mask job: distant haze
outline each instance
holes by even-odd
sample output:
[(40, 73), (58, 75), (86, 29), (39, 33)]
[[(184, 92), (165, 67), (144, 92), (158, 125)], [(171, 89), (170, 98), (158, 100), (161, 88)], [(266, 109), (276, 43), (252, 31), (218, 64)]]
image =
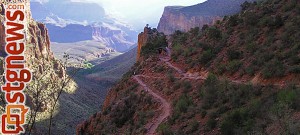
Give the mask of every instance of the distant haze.
[[(149, 24), (153, 27), (157, 27), (157, 25), (162, 14), (165, 6), (188, 6), (204, 2), (205, 0), (70, 0), (68, 1), (79, 2), (94, 2), (99, 4), (103, 6), (107, 13), (130, 24), (136, 29), (142, 29), (145, 24)], [(49, 0), (31, 0), (34, 1), (48, 2)], [(51, 1), (59, 1), (57, 0), (50, 0)], [(63, 1), (67, 1), (69, 0), (65, 0)]]
[(171, 6), (175, 5), (186, 6), (192, 5), (204, 2), (205, 0), (93, 0), (96, 2), (100, 2), (103, 6), (108, 12), (121, 17), (126, 21), (138, 27), (142, 27), (147, 23), (149, 23), (153, 27), (157, 27), (158, 22), (163, 12), (164, 7), (167, 6)]

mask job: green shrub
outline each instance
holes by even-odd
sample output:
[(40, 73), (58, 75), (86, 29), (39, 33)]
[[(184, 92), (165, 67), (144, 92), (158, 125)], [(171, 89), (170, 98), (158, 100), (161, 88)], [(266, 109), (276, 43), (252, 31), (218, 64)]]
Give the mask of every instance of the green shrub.
[(285, 4), (283, 6), (283, 10), (286, 12), (291, 10), (295, 8), (297, 4), (297, 0), (293, 0), (289, 1)]
[(278, 102), (286, 104), (294, 109), (296, 109), (298, 103), (297, 103), (299, 96), (299, 90), (298, 93), (294, 90), (282, 90), (284, 91), (280, 91), (277, 95), (277, 98)]
[(257, 51), (257, 47), (255, 43), (253, 42), (251, 42), (247, 44), (246, 49), (252, 54), (253, 54)]
[(188, 133), (192, 133), (198, 130), (199, 128), (199, 122), (197, 120), (193, 120), (189, 126), (189, 130)]
[(212, 74), (209, 74), (207, 78), (208, 79), (206, 79), (204, 84), (206, 85), (204, 86), (209, 86), (214, 85), (218, 83), (218, 79), (216, 75)]
[(244, 15), (244, 20), (245, 24), (251, 26), (255, 26), (257, 23), (257, 18), (260, 18), (257, 16), (258, 15), (252, 12), (246, 12)]
[(169, 125), (165, 123), (160, 125), (159, 124), (158, 130), (161, 134), (166, 135), (172, 135), (173, 134), (171, 130)]
[(293, 73), (300, 74), (300, 66), (293, 66), (291, 67), (290, 67), (288, 71), (289, 73)]
[(238, 23), (238, 16), (236, 15), (232, 15), (234, 16), (230, 16), (228, 20), (228, 25), (231, 27), (238, 25), (239, 21)]
[(218, 84), (219, 82), (216, 76), (212, 74), (209, 74), (208, 78), (205, 80), (204, 85), (202, 88), (203, 92), (203, 103), (202, 108), (206, 109), (211, 108), (216, 101), (218, 97)]
[(242, 9), (243, 10), (244, 10), (248, 9), (251, 5), (252, 4), (247, 1), (246, 1), (241, 5)]
[(168, 77), (169, 81), (174, 82), (176, 81), (176, 79), (172, 73), (168, 73)]
[(189, 32), (194, 36), (197, 36), (200, 32), (200, 28), (198, 27), (194, 27), (196, 28), (191, 28)]
[(201, 28), (202, 31), (205, 31), (210, 27), (206, 24), (202, 26), (204, 27)]
[(207, 127), (211, 130), (215, 128), (217, 124), (217, 122), (214, 118), (210, 118), (207, 122)]
[(174, 91), (180, 89), (181, 87), (181, 83), (178, 81), (176, 81), (173, 87), (173, 89)]
[(185, 93), (189, 92), (192, 88), (192, 86), (190, 82), (188, 81), (184, 81), (183, 83), (184, 93)]
[(232, 73), (233, 73), (239, 70), (239, 69), (242, 65), (243, 63), (241, 61), (237, 60), (232, 60), (234, 61), (230, 61), (227, 65), (226, 67), (227, 71), (231, 72)]
[(159, 65), (155, 67), (154, 70), (154, 71), (159, 73), (164, 71), (165, 70), (164, 66), (160, 65)]
[(131, 119), (132, 119), (134, 114), (136, 110), (136, 106), (134, 102), (136, 102), (137, 98), (136, 100), (136, 95), (133, 95), (131, 96), (127, 99), (125, 101), (125, 106), (123, 107), (118, 108), (116, 112), (113, 115), (112, 113), (112, 117), (115, 119), (111, 120), (116, 124), (116, 126), (119, 128), (123, 127), (124, 124)]
[(175, 110), (182, 113), (182, 112), (185, 113), (186, 113), (189, 106), (192, 105), (192, 99), (186, 95), (182, 95), (177, 102), (175, 106)]
[(194, 53), (195, 49), (191, 47), (190, 47), (186, 49), (185, 48), (183, 55), (185, 56), (183, 57), (188, 57), (192, 55)]
[(250, 116), (248, 112), (248, 110), (242, 109), (237, 109), (239, 110), (235, 110), (226, 117), (223, 121), (221, 125), (221, 132), (223, 135), (227, 135), (238, 134), (234, 131), (242, 131), (244, 135), (245, 134), (249, 131), (251, 130), (254, 125), (253, 116)]
[(159, 35), (161, 34), (154, 36), (154, 38), (147, 42), (146, 45), (143, 46), (141, 50), (141, 56), (146, 57), (146, 58), (150, 56), (148, 55), (151, 55), (157, 53), (157, 50), (158, 48), (167, 46), (168, 42), (167, 44), (166, 36), (164, 35)]
[(285, 68), (282, 62), (281, 62), (277, 60), (273, 60), (266, 64), (265, 68), (262, 70), (262, 74), (264, 78), (278, 77), (282, 77), (285, 73)]
[(253, 76), (255, 74), (255, 70), (253, 66), (251, 65), (252, 66), (248, 66), (245, 70), (247, 74)]
[(221, 134), (224, 135), (233, 135), (234, 133), (235, 125), (233, 121), (228, 120), (224, 120), (221, 125)]
[(202, 64), (206, 64), (213, 59), (214, 55), (212, 52), (212, 50), (206, 50), (208, 51), (204, 51), (200, 58), (200, 63)]
[(203, 110), (201, 112), (201, 117), (203, 118), (207, 115), (207, 111)]
[(207, 31), (207, 34), (210, 39), (221, 39), (222, 38), (222, 34), (220, 30), (218, 28), (214, 27), (209, 27)]
[(237, 51), (233, 49), (229, 49), (228, 51), (227, 49), (227, 55), (230, 61), (237, 59), (240, 59), (241, 56), (241, 52)]
[(226, 65), (224, 64), (221, 64), (217, 65), (217, 73), (219, 74), (223, 74), (226, 70)]

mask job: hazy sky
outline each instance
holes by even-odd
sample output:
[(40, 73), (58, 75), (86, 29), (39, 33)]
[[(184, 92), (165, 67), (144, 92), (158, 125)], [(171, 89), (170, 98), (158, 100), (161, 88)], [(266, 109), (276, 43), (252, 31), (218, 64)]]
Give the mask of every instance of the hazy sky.
[[(101, 4), (109, 14), (111, 14), (121, 18), (123, 18), (123, 20), (128, 22), (135, 26), (139, 25), (143, 25), (148, 23), (151, 25), (155, 25), (151, 27), (157, 27), (157, 24), (163, 12), (164, 7), (166, 6), (179, 5), (184, 6), (188, 6), (204, 2), (205, 0), (73, 0), (71, 1), (91, 2), (95, 2)], [(142, 26), (137, 26), (140, 27)]]
[[(150, 24), (151, 27), (157, 27), (157, 24), (163, 12), (165, 6), (188, 6), (204, 2), (207, 0), (49, 0), (51, 1), (63, 1), (84, 2), (91, 2), (100, 4), (106, 10), (107, 14), (110, 14), (116, 17), (116, 18), (120, 18), (124, 21), (134, 26), (138, 29), (139, 28), (146, 24)], [(40, 1), (45, 2), (50, 1), (48, 0), (31, 0), (34, 1)]]

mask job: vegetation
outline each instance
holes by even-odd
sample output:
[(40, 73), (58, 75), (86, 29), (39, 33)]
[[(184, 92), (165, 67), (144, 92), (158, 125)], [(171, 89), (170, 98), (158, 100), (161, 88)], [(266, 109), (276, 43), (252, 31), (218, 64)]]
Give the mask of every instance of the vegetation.
[(166, 36), (163, 34), (155, 32), (157, 31), (152, 30), (150, 31), (154, 31), (156, 34), (151, 37), (150, 41), (146, 43), (147, 44), (143, 46), (141, 52), (141, 56), (147, 58), (151, 55), (155, 54), (157, 53), (159, 48), (166, 47), (168, 45), (166, 41)]
[[(300, 110), (299, 101), (300, 92), (299, 83), (299, 66), (300, 62), (299, 53), (300, 50), (299, 39), (300, 30), (298, 26), (300, 18), (299, 2), (295, 0), (265, 0), (259, 2), (249, 3), (247, 2), (242, 5), (243, 12), (239, 14), (227, 17), (212, 26), (205, 25), (203, 28), (195, 28), (187, 32), (176, 31), (170, 38), (172, 42), (172, 54), (170, 63), (189, 72), (204, 74), (207, 70), (209, 73), (207, 78), (203, 80), (184, 78), (183, 75), (176, 72), (166, 72), (168, 67), (164, 66), (154, 58), (139, 63), (132, 69), (138, 71), (144, 75), (153, 76), (160, 73), (162, 75), (154, 78), (147, 77), (147, 85), (153, 89), (158, 90), (172, 105), (172, 114), (166, 122), (161, 123), (157, 131), (160, 134), (190, 134), (194, 135), (203, 134), (221, 134), (225, 135), (240, 134), (300, 134), (300, 130), (299, 114)], [(129, 119), (121, 119), (121, 123), (118, 127), (116, 123), (110, 123), (109, 119), (103, 118), (100, 125), (109, 125), (110, 129), (117, 128), (115, 132), (103, 126), (98, 130), (108, 134), (119, 133), (116, 131), (128, 131), (127, 134), (142, 134), (145, 132), (137, 132), (139, 128), (136, 128), (136, 121), (144, 121), (144, 119), (136, 120), (141, 118), (141, 111), (150, 110), (155, 110), (153, 104), (146, 103), (142, 95), (138, 102), (133, 102), (128, 106), (121, 106), (115, 105), (117, 108), (124, 107), (124, 111), (130, 112), (133, 105), (136, 111), (126, 115)], [(126, 86), (118, 87), (118, 93), (115, 101), (122, 99), (130, 99), (128, 90), (126, 89), (133, 85), (129, 76), (121, 84), (127, 84)], [(149, 44), (149, 48), (145, 47), (145, 57), (158, 56), (153, 53), (155, 48), (160, 47), (156, 43), (165, 41), (159, 38)], [(105, 117), (111, 117), (116, 111), (111, 109)], [(114, 119), (125, 118), (121, 114), (113, 117)], [(153, 72), (149, 73), (149, 69), (154, 69)], [(108, 119), (108, 123), (102, 122)], [(89, 127), (94, 128), (97, 124)], [(146, 106), (143, 108), (138, 108), (141, 106)], [(293, 85), (291, 80), (295, 81)], [(138, 93), (136, 90), (130, 90)], [(284, 82), (287, 78), (288, 82)], [(135, 120), (129, 121), (134, 118)]]
[(283, 77), (290, 74), (299, 74), (300, 55), (298, 55), (300, 50), (299, 44), (300, 40), (296, 35), (300, 35), (300, 30), (298, 26), (300, 15), (294, 13), (298, 12), (299, 2), (295, 0), (290, 0), (285, 3), (279, 0), (263, 0), (265, 1), (251, 3), (245, 2), (242, 6), (243, 11), (239, 14), (227, 17), (226, 17), (220, 22), (210, 27), (206, 25), (201, 29), (197, 28), (192, 29), (188, 32), (183, 32), (177, 31), (172, 35), (173, 47), (172, 59), (177, 62), (181, 62), (190, 68), (199, 69), (199, 67), (205, 67), (215, 74), (228, 74), (226, 75), (239, 74), (242, 78), (244, 75), (253, 76), (260, 74), (265, 79), (269, 79), (275, 77)]

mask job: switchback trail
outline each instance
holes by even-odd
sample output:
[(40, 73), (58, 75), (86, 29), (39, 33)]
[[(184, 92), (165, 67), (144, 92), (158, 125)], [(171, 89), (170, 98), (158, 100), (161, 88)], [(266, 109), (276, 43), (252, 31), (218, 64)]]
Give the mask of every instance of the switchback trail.
[[(190, 74), (186, 73), (182, 70), (179, 68), (175, 66), (170, 62), (171, 60), (171, 49), (167, 47), (166, 48), (167, 56), (163, 57), (159, 56), (161, 57), (159, 59), (165, 63), (166, 63), (167, 66), (174, 69), (175, 70), (182, 76), (184, 76), (180, 79), (191, 79), (202, 80), (206, 80), (207, 78), (207, 77), (199, 75), (196, 75), (190, 76)], [(252, 82), (248, 82), (244, 80), (232, 80), (230, 79), (229, 81), (236, 84), (248, 84)], [(278, 87), (282, 87), (283, 85), (284, 84), (276, 83), (271, 85)], [(258, 85), (266, 86), (269, 84), (260, 84)], [(300, 85), (296, 85), (296, 87), (300, 87)], [(221, 79), (225, 79), (223, 78), (218, 78)]]
[(140, 76), (133, 76), (133, 77), (144, 89), (146, 91), (156, 99), (162, 104), (161, 106), (162, 112), (158, 117), (150, 122), (145, 126), (147, 130), (147, 135), (151, 135), (155, 134), (156, 130), (161, 123), (168, 117), (170, 116), (171, 112), (171, 106), (169, 102), (158, 94), (151, 90), (139, 77)]
[[(154, 78), (159, 79), (157, 78), (162, 78), (164, 77), (160, 77), (141, 75), (137, 75), (133, 76), (133, 79), (137, 81), (144, 89), (147, 92), (160, 102), (162, 104), (160, 109), (163, 111), (158, 117), (147, 124), (145, 126), (147, 130), (147, 135), (152, 135), (156, 133), (156, 130), (161, 123), (168, 117), (170, 116), (171, 112), (171, 104), (165, 99), (158, 94), (156, 93), (147, 86), (139, 77), (150, 78)], [(171, 50), (167, 48), (168, 57), (160, 57), (159, 59), (165, 63), (168, 67), (172, 68), (178, 72), (181, 76), (175, 78), (186, 79), (205, 80), (207, 79), (207, 77), (199, 75), (191, 75), (185, 72), (179, 68), (173, 65), (170, 61), (171, 60), (170, 56)], [(247, 82), (240, 80), (229, 80), (233, 83), (240, 84), (249, 84), (249, 82)], [(275, 86), (281, 86), (281, 84), (272, 84)], [(299, 85), (295, 85), (298, 87), (299, 87)]]

